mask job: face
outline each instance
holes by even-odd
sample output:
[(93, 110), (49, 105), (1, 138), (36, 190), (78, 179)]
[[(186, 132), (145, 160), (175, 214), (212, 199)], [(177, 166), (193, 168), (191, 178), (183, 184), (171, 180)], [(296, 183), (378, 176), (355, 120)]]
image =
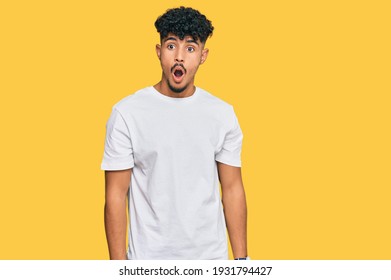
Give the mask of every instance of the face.
[(162, 71), (161, 90), (170, 94), (174, 93), (175, 94), (187, 93), (193, 90), (195, 75), (200, 64), (204, 63), (207, 57), (208, 49), (204, 49), (204, 43), (202, 43), (198, 40), (196, 41), (190, 36), (185, 36), (182, 41), (176, 36), (170, 33), (166, 38), (162, 39), (161, 45), (156, 45), (156, 51), (161, 63)]

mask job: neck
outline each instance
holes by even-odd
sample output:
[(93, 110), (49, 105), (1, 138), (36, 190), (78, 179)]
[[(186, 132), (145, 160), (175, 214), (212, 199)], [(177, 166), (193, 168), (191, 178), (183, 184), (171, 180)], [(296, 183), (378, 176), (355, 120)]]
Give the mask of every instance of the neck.
[(170, 89), (170, 88), (167, 83), (164, 83), (162, 79), (160, 82), (155, 85), (154, 84), (154, 88), (162, 94), (170, 97), (177, 98), (183, 98), (188, 97), (194, 94), (196, 88), (195, 88), (194, 84), (189, 84), (184, 90), (180, 92), (176, 92)]

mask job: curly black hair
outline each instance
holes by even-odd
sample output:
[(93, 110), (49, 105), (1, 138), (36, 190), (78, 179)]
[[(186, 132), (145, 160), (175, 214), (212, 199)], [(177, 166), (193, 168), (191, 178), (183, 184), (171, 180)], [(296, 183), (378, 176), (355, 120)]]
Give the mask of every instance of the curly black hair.
[(155, 22), (155, 26), (159, 34), (160, 32), (160, 38), (161, 40), (168, 36), (169, 32), (177, 36), (182, 40), (186, 36), (192, 36), (194, 40), (199, 40), (203, 43), (212, 35), (214, 28), (212, 25), (211, 21), (207, 19), (205, 15), (201, 14), (199, 11), (192, 8), (186, 7), (180, 6), (182, 7), (167, 10), (163, 15), (159, 16)]

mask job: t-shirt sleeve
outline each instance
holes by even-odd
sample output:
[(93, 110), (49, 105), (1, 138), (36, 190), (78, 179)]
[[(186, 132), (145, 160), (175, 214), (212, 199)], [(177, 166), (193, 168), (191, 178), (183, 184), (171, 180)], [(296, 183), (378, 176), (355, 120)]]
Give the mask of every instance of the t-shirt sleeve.
[(133, 149), (129, 131), (128, 127), (123, 117), (119, 111), (114, 107), (108, 121), (106, 125), (106, 133), (103, 159), (101, 165), (101, 170), (123, 170), (133, 168), (134, 164)]
[(237, 117), (232, 108), (231, 128), (226, 134), (224, 140), (221, 150), (216, 154), (215, 159), (216, 161), (221, 162), (225, 164), (237, 167), (241, 167), (241, 156), (242, 142), (243, 136)]

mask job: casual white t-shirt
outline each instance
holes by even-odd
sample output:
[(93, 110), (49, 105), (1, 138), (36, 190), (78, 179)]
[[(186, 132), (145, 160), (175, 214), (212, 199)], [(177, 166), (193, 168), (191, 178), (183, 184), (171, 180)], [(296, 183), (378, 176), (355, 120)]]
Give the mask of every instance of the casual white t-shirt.
[(240, 156), (243, 136), (232, 106), (207, 92), (197, 87), (193, 95), (183, 98), (175, 98), (164, 95), (151, 86), (143, 89), (123, 99), (114, 106), (106, 127), (106, 136), (103, 160), (101, 166), (102, 170), (121, 170), (133, 168), (129, 193), (129, 212), (130, 220), (127, 259), (228, 259), (226, 227), (219, 189), (219, 181), (216, 161), (237, 167), (241, 166)]

